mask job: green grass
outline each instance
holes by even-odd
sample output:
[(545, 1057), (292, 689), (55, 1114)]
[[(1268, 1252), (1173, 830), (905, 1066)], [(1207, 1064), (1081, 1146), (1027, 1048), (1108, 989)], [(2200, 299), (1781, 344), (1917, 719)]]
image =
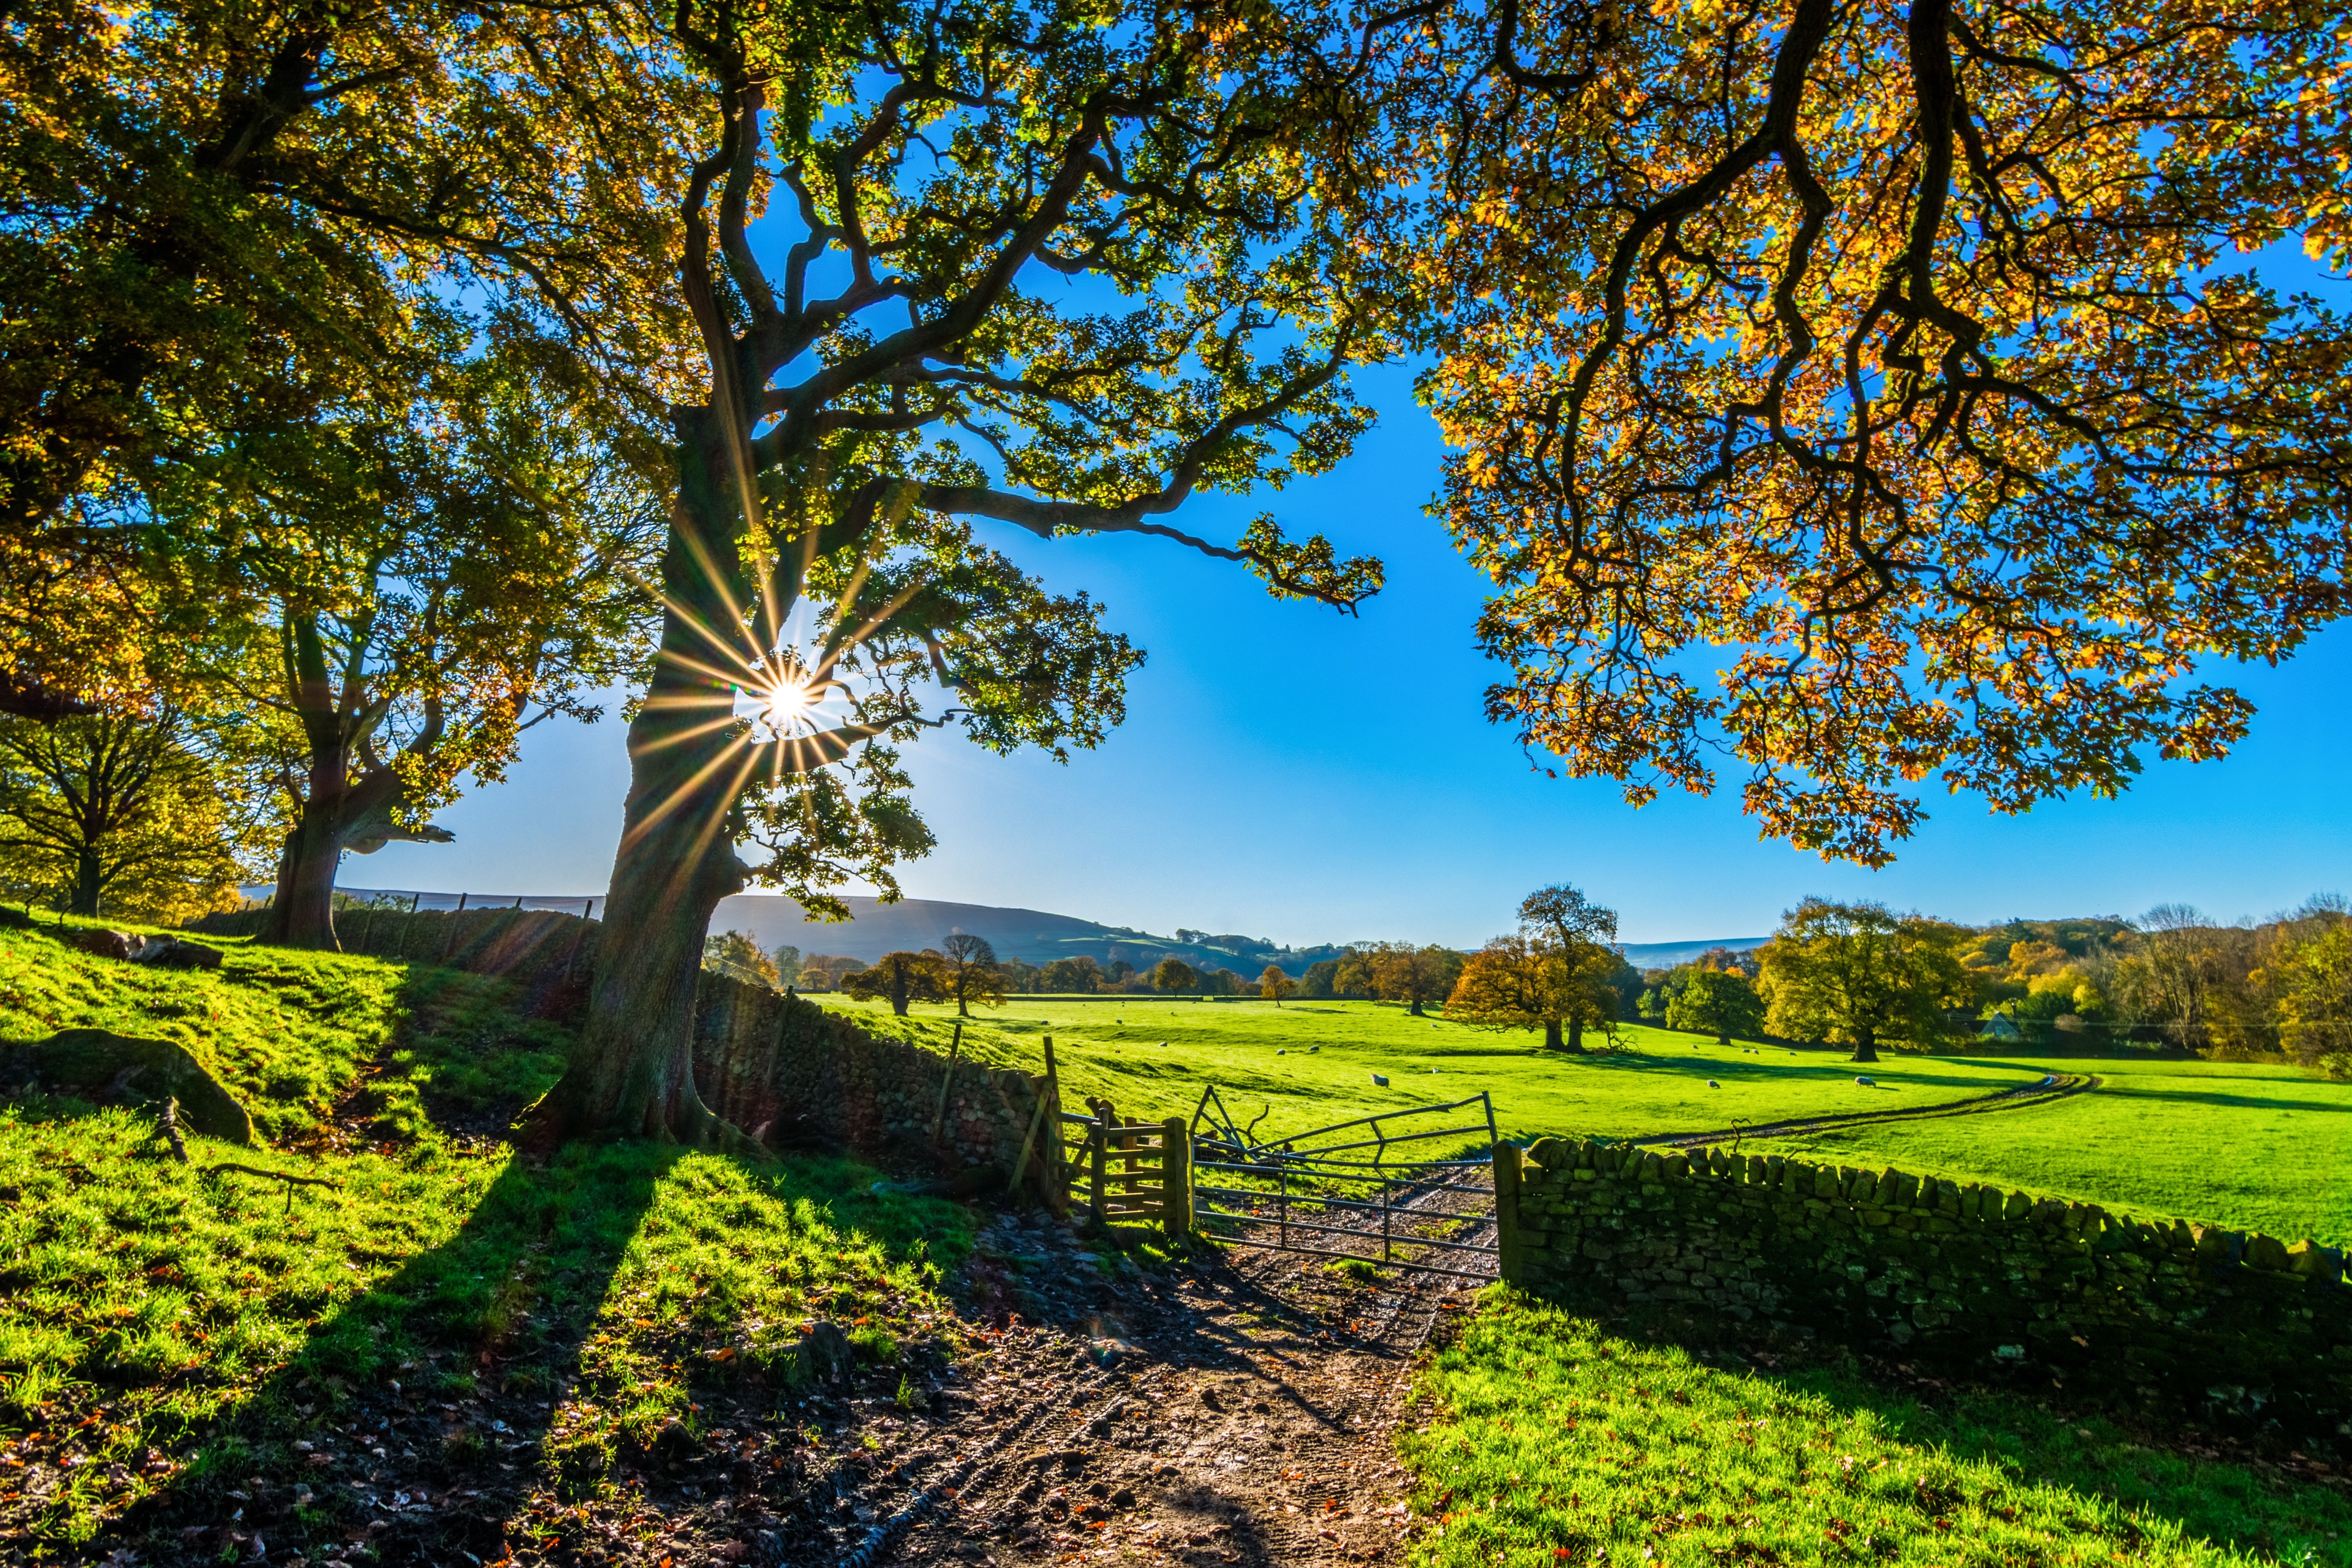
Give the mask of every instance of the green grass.
[[(0, 1554), (65, 1561), (137, 1500), (163, 1489), (203, 1497), (252, 1474), (305, 1476), (290, 1443), (357, 1397), (382, 1396), (404, 1380), (413, 1395), (568, 1394), (545, 1418), (541, 1451), (550, 1478), (572, 1493), (610, 1488), (615, 1455), (646, 1448), (665, 1426), (697, 1430), (699, 1387), (789, 1371), (802, 1322), (831, 1316), (856, 1325), (870, 1351), (932, 1337), (943, 1271), (960, 1265), (972, 1222), (961, 1205), (873, 1190), (875, 1172), (836, 1158), (751, 1162), (641, 1145), (573, 1146), (541, 1166), (480, 1135), (553, 1084), (571, 1042), (563, 1027), (516, 1016), (499, 982), (382, 961), (230, 948), (221, 973), (158, 973), (70, 952), (42, 933), (0, 932), (0, 1038), (30, 1039), (81, 1024), (180, 1040), (245, 1098), (269, 1145), (244, 1151), (191, 1139), (194, 1168), (167, 1159), (147, 1110), (42, 1098), (0, 1110)], [(223, 1159), (327, 1179), (331, 1187), (293, 1187), (203, 1170)], [(313, 1522), (331, 1539), (351, 1522), (329, 1510)]]
[(1399, 1443), (1416, 1477), (1415, 1510), (1430, 1520), (1410, 1552), (1415, 1568), (1653, 1562), (1673, 1568), (1743, 1564), (1885, 1563), (1954, 1568), (2044, 1568), (2090, 1563), (2336, 1565), (2352, 1563), (2352, 1501), (2320, 1486), (2273, 1481), (2242, 1465), (2151, 1449), (2104, 1421), (2078, 1427), (2044, 1410), (1994, 1394), (1948, 1394), (1925, 1405), (1831, 1366), (1782, 1374), (1720, 1368), (1676, 1348), (1629, 1342), (1559, 1310), (1498, 1289), (1426, 1370), (1415, 1392), (1435, 1420)]
[[(1204, 1084), (1216, 1084), (1225, 1105), (1244, 1124), (1269, 1107), (1260, 1137), (1489, 1091), (1505, 1137), (1596, 1134), (1615, 1137), (1727, 1127), (1734, 1121), (1921, 1106), (1980, 1095), (2035, 1080), (2042, 1069), (2022, 1064), (1909, 1058), (1872, 1069), (1877, 1089), (1855, 1085), (1856, 1069), (1833, 1053), (1717, 1046), (1696, 1037), (1633, 1025), (1622, 1030), (1629, 1049), (1580, 1058), (1538, 1050), (1539, 1036), (1475, 1029), (1375, 1003), (1171, 1002), (1142, 998), (1022, 1000), (971, 1021), (965, 1047), (993, 1062), (1039, 1070), (1044, 1035), (1054, 1037), (1066, 1105), (1076, 1109), (1087, 1095), (1108, 1096), (1123, 1115), (1191, 1115)], [(814, 999), (849, 1013), (875, 1033), (898, 1032), (943, 1051), (953, 1019), (951, 1007), (920, 1006), (895, 1020), (886, 1005), (823, 994)], [(1375, 1072), (1391, 1079), (1384, 1089), (1370, 1082)]]
[[(1698, 1037), (1638, 1026), (1622, 1030), (1628, 1049), (1580, 1058), (1536, 1050), (1531, 1035), (1485, 1032), (1371, 1003), (1173, 1002), (1110, 996), (1098, 999), (1019, 999), (967, 1024), (965, 1051), (994, 1064), (1040, 1069), (1043, 1036), (1054, 1036), (1066, 1107), (1106, 1095), (1124, 1115), (1190, 1115), (1207, 1083), (1243, 1124), (1266, 1110), (1258, 1136), (1301, 1131), (1345, 1119), (1490, 1091), (1503, 1135), (1637, 1137), (1862, 1110), (1927, 1107), (2033, 1082), (2048, 1072), (2095, 1072), (2104, 1087), (2045, 1108), (1920, 1121), (1744, 1145), (1853, 1164), (1886, 1166), (2046, 1193), (2127, 1211), (2352, 1244), (2352, 1086), (2289, 1067), (2199, 1062), (1897, 1056), (1861, 1070), (1834, 1052), (1717, 1046)], [(871, 1029), (947, 1049), (952, 1009), (920, 1005), (899, 1020), (884, 1005), (819, 996)]]
[(2010, 1114), (1948, 1118), (1821, 1133), (1759, 1147), (1822, 1161), (1929, 1172), (1962, 1182), (1989, 1182), (2103, 1205), (2151, 1218), (2183, 1217), (2341, 1245), (2352, 1244), (2352, 1084), (2327, 1081), (2298, 1068), (2253, 1064), (2072, 1059), (2046, 1064), (2051, 1069), (2095, 1073), (2101, 1088), (2045, 1108)]

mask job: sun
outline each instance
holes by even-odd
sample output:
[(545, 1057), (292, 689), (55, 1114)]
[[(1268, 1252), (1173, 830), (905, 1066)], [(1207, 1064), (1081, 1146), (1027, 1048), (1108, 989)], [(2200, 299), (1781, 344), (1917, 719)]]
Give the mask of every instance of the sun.
[(780, 732), (791, 730), (806, 721), (817, 703), (817, 694), (803, 681), (787, 679), (772, 685), (762, 695), (764, 715), (770, 726)]

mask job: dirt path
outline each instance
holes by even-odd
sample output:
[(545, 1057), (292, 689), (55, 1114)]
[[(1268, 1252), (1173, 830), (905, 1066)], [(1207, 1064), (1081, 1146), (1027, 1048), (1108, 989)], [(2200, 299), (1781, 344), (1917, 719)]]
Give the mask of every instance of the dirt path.
[(2053, 1075), (2034, 1084), (1930, 1106), (1831, 1115), (1696, 1133), (1663, 1135), (1631, 1141), (1639, 1147), (1685, 1149), (1704, 1147), (1742, 1140), (1787, 1136), (1852, 1127), (2035, 1108), (2050, 1105), (2099, 1087), (2100, 1081), (2095, 1075)]
[[(845, 1565), (1076, 1561), (1118, 1563), (1337, 1565), (1390, 1561), (1407, 1525), (1406, 1476), (1391, 1450), (1391, 1434), (1419, 1352), (1451, 1313), (1466, 1309), (1475, 1282), (1400, 1272), (1369, 1285), (1331, 1274), (1327, 1259), (1240, 1247), (1164, 1270), (1104, 1269), (1066, 1227), (1005, 1215), (984, 1231), (971, 1275), (983, 1311), (1011, 1305), (1017, 1315), (982, 1353), (966, 1355), (933, 1405), (930, 1462), (887, 1486), (841, 1490), (833, 1533)], [(911, 1500), (929, 1496), (936, 1508), (891, 1529)]]

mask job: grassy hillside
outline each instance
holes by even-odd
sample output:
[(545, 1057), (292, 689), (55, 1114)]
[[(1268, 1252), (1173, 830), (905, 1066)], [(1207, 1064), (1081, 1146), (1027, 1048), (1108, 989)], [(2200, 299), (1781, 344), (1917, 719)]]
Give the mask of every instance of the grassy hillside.
[[(1769, 1146), (1853, 1164), (1884, 1164), (2083, 1199), (2154, 1216), (2174, 1216), (2352, 1243), (2352, 1088), (2294, 1068), (2235, 1064), (1889, 1056), (1860, 1087), (1855, 1068), (1834, 1052), (1715, 1045), (1697, 1037), (1635, 1026), (1623, 1031), (1629, 1050), (1580, 1058), (1534, 1050), (1534, 1036), (1477, 1030), (1372, 1003), (1174, 1002), (1108, 996), (1042, 1003), (1023, 999), (971, 1021), (966, 1047), (994, 1063), (1040, 1069), (1043, 1036), (1054, 1036), (1067, 1105), (1105, 1094), (1127, 1115), (1190, 1114), (1208, 1083), (1244, 1123), (1266, 1110), (1259, 1134), (1301, 1131), (1344, 1119), (1488, 1091), (1505, 1136), (1593, 1135), (1622, 1138), (1957, 1100), (2036, 1080), (2047, 1072), (2095, 1072), (2100, 1089), (2042, 1109), (1855, 1129)], [(945, 1049), (953, 1009), (926, 1005), (895, 1020), (885, 1005), (824, 997), (877, 1032), (898, 1032)]]
[[(447, 1490), (429, 1560), (496, 1560), (508, 1525), (534, 1537), (621, 1526), (632, 1472), (675, 1433), (669, 1461), (792, 1365), (803, 1322), (814, 1315), (851, 1319), (878, 1361), (919, 1338), (971, 1232), (961, 1206), (871, 1191), (875, 1173), (833, 1159), (755, 1163), (645, 1146), (573, 1147), (546, 1163), (521, 1159), (492, 1134), (556, 1079), (571, 1040), (562, 1026), (516, 1016), (500, 983), (451, 971), (229, 945), (219, 973), (160, 973), (71, 952), (45, 934), (0, 930), (0, 1038), (26, 1041), (84, 1024), (179, 1040), (246, 1099), (265, 1143), (246, 1151), (192, 1138), (193, 1166), (171, 1161), (144, 1107), (99, 1108), (57, 1097), (0, 1107), (0, 1557), (84, 1561), (146, 1500), (140, 1527), (188, 1529), (207, 1555), (240, 1550), (226, 1521), (251, 1508), (280, 1551), (369, 1539), (369, 1495), (506, 1484), (518, 1489), (511, 1507)], [(826, 1426), (782, 1424), (753, 1445), (764, 1464), (825, 1447)], [(230, 1161), (330, 1183), (299, 1187), (211, 1168)], [(487, 1449), (505, 1463), (482, 1479)]]

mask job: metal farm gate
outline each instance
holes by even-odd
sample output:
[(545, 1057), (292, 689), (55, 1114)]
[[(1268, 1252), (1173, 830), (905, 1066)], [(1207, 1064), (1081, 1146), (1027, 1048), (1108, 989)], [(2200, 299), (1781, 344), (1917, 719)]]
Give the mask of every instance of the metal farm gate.
[(1298, 1133), (1256, 1140), (1234, 1122), (1213, 1086), (1205, 1088), (1191, 1123), (1193, 1220), (1204, 1232), (1222, 1242), (1486, 1281), (1498, 1277), (1493, 1165), (1497, 1127), (1488, 1094), (1364, 1117)]

